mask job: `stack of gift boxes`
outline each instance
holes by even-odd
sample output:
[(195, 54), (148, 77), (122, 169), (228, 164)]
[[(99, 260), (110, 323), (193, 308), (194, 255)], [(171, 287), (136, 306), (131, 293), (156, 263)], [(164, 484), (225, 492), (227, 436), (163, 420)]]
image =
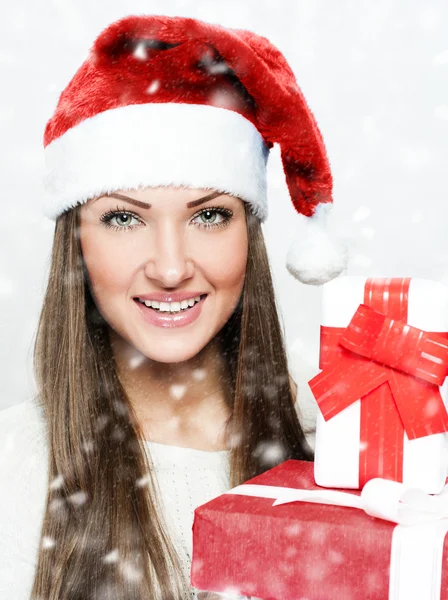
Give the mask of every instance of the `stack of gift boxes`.
[(444, 383), (448, 372), (448, 288), (440, 283), (419, 279), (343, 277), (324, 285), (319, 374), (308, 382), (319, 406), (314, 463), (289, 460), (195, 509), (191, 585), (201, 590), (273, 600), (448, 600), (448, 487), (446, 483), (448, 464), (448, 432), (447, 396)]

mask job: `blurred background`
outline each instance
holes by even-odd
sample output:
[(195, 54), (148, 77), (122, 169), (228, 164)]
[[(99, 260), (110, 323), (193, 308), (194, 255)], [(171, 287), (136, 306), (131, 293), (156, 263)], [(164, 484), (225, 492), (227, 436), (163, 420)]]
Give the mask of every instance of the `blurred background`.
[[(333, 172), (335, 209), (332, 225), (350, 242), (351, 256), (347, 274), (371, 276), (412, 276), (448, 282), (448, 194), (446, 182), (448, 147), (448, 3), (444, 0), (337, 0), (230, 0), (215, 2), (184, 0), (143, 1), (133, 0), (44, 0), (38, 3), (26, 0), (20, 3), (6, 2), (0, 4), (0, 73), (2, 93), (0, 97), (1, 156), (0, 167), (2, 190), (0, 229), (0, 410), (28, 399), (34, 392), (32, 348), (48, 272), (54, 225), (40, 211), (44, 127), (57, 102), (60, 93), (85, 58), (94, 39), (109, 22), (130, 14), (158, 14), (193, 17), (230, 27), (251, 30), (270, 39), (287, 58), (323, 134)], [(301, 388), (317, 370), (321, 288), (299, 284), (285, 269), (286, 254), (294, 236), (297, 221), (284, 178), (278, 146), (271, 150), (268, 166), (269, 219), (263, 224), (292, 370)]]

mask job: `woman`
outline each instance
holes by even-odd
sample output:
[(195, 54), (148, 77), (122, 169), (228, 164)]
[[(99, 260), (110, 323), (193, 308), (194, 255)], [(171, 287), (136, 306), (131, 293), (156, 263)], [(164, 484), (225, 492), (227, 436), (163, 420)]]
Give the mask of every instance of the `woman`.
[(44, 142), (47, 168), (45, 214), (56, 221), (50, 273), (35, 344), (36, 398), (0, 414), (0, 475), (7, 488), (0, 505), (0, 599), (86, 600), (161, 598), (168, 600), (197, 597), (188, 580), (191, 557), (191, 529), (194, 507), (288, 458), (312, 459), (294, 404), (295, 387), (290, 375), (260, 223), (266, 219), (266, 163), (270, 147), (279, 142), (288, 186), (295, 207), (306, 228), (288, 256), (288, 270), (306, 283), (323, 283), (343, 270), (345, 256), (327, 240), (322, 224), (331, 201), (331, 176), (321, 135), (284, 57), (264, 37), (180, 17), (140, 16), (121, 19), (99, 34), (90, 54), (61, 95), (55, 113), (46, 126)]

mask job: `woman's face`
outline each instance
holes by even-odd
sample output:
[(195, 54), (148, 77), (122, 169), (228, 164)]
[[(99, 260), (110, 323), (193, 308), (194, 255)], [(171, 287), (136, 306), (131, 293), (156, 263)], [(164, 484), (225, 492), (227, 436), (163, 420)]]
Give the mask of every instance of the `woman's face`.
[[(181, 362), (192, 358), (208, 344), (226, 323), (237, 305), (242, 292), (246, 268), (248, 242), (243, 200), (204, 189), (159, 187), (115, 192), (123, 198), (104, 196), (93, 199), (82, 205), (80, 213), (80, 241), (94, 299), (100, 312), (108, 324), (121, 338), (150, 359), (167, 363)], [(152, 307), (141, 303), (137, 298), (159, 302)], [(215, 197), (200, 204), (196, 201), (211, 194)], [(171, 303), (179, 299), (176, 294), (185, 299), (180, 305)], [(190, 308), (192, 301), (198, 295), (202, 298)], [(125, 197), (138, 202), (133, 203)]]

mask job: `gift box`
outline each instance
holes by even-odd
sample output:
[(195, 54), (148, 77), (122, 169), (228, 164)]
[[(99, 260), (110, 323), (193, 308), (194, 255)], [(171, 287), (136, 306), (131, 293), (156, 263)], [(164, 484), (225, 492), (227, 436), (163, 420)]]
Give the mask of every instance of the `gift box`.
[[(226, 594), (232, 593), (273, 600), (448, 600), (448, 518), (440, 518), (413, 525), (399, 525), (367, 514), (359, 507), (360, 491), (343, 492), (319, 488), (314, 482), (312, 462), (288, 460), (278, 466), (197, 508), (194, 515), (191, 584), (200, 590)], [(385, 493), (380, 489), (375, 501), (367, 499), (367, 504), (377, 504), (372, 513), (386, 504), (386, 514), (396, 512), (396, 507), (392, 509), (393, 497), (388, 507), (385, 501)], [(339, 495), (353, 507), (321, 504), (322, 494)], [(318, 494), (311, 502), (307, 494)], [(386, 481), (393, 486), (404, 485)], [(448, 503), (445, 493), (444, 506)]]
[(308, 383), (319, 406), (316, 429), (315, 456), (315, 482), (321, 486), (359, 489), (371, 478), (380, 477), (403, 482), (432, 494), (439, 493), (445, 482), (448, 465), (448, 417), (445, 405), (447, 394), (445, 379), (448, 369), (448, 288), (441, 283), (419, 279), (370, 279), (349, 276), (339, 278), (323, 286), (323, 301), (320, 356), (321, 372)]

